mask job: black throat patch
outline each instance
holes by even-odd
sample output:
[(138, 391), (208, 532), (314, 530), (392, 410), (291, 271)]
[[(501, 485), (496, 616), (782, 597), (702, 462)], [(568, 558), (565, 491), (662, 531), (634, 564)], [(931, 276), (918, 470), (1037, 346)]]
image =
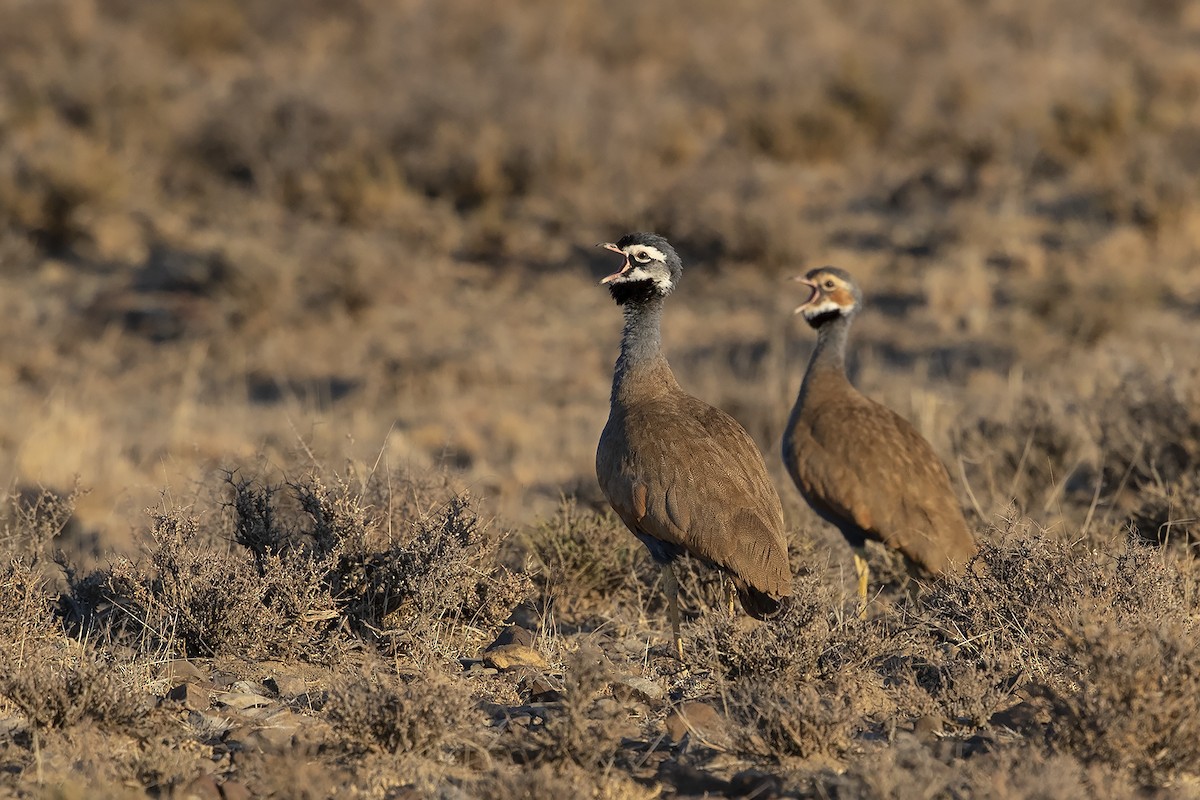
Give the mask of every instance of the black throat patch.
[(646, 280), (619, 282), (610, 284), (609, 289), (612, 296), (618, 305), (634, 304), (633, 305), (646, 303), (658, 294), (658, 290), (653, 281), (646, 278)]
[(806, 321), (815, 329), (819, 328), (825, 324), (834, 320), (842, 316), (841, 312), (837, 310), (831, 310), (822, 313), (812, 318), (806, 318)]

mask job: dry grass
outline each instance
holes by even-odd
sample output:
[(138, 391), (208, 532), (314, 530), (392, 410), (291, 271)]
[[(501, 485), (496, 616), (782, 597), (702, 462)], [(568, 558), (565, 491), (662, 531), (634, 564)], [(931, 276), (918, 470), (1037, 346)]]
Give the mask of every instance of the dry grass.
[[(17, 796), (176, 796), (242, 788), (256, 796), (596, 796), (780, 793), (845, 797), (1184, 797), (1196, 788), (1196, 524), (1200, 511), (1200, 318), (1197, 9), (1171, 0), (989, 4), (748, 1), (734, 14), (717, 4), (352, 2), (51, 0), (0, 6), (0, 481), (10, 496), (0, 524), (0, 766)], [(666, 315), (666, 349), (684, 388), (734, 413), (768, 454), (792, 531), (797, 597), (792, 616), (770, 627), (724, 617), (717, 580), (693, 563), (683, 576), (687, 669), (668, 658), (659, 574), (598, 496), (591, 465), (607, 402), (619, 317), (595, 282), (604, 265), (589, 245), (632, 229), (657, 229), (680, 247), (688, 272)], [(865, 622), (853, 618), (846, 548), (806, 510), (773, 455), (813, 340), (793, 319), (785, 277), (822, 262), (850, 268), (867, 292), (851, 346), (855, 382), (917, 424), (950, 466), (983, 545), (970, 573), (905, 594), (887, 553), (869, 554), (882, 587)], [(481, 651), (510, 623), (528, 630), (528, 665), (492, 674)], [(715, 717), (680, 741), (666, 733), (672, 713), (698, 701)]]

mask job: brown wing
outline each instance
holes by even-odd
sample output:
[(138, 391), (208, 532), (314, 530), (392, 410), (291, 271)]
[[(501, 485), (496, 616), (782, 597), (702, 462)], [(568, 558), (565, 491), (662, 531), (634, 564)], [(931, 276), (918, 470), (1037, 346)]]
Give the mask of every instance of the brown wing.
[(893, 547), (931, 572), (942, 572), (969, 559), (976, 549), (944, 466), (931, 447), (908, 422), (893, 411), (858, 394), (854, 397), (803, 409), (789, 432), (789, 472), (810, 503), (823, 505), (826, 511), (853, 522), (868, 536)]
[(725, 413), (687, 395), (680, 393), (613, 412), (602, 436), (597, 455), (597, 474), (602, 489), (621, 518), (635, 532), (681, 548), (728, 571), (742, 589), (745, 585), (776, 598), (791, 596), (791, 582), (781, 505), (757, 447), (739, 424)]

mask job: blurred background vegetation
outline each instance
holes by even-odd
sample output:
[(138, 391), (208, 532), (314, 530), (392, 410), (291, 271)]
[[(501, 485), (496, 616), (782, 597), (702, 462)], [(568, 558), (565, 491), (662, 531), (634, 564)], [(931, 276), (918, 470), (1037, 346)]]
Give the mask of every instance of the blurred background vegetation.
[(785, 277), (825, 262), (851, 269), (868, 294), (854, 344), (859, 385), (913, 419), (949, 462), (968, 503), (986, 516), (1012, 501), (1044, 522), (1131, 519), (1152, 489), (1167, 498), (1200, 461), (1200, 268), (1200, 7), (1179, 0), (831, 2), (566, 2), (253, 0), (9, 0), (0, 6), (0, 481), (15, 489), (84, 487), (77, 514), (91, 551), (123, 546), (164, 488), (178, 502), (208, 491), (219, 468), (269, 474), (350, 460), (368, 469), (447, 469), (509, 520), (545, 517), (564, 492), (597, 502), (591, 459), (605, 413), (620, 318), (595, 280), (610, 264), (589, 246), (633, 229), (654, 229), (676, 242), (688, 269), (666, 320), (666, 347), (685, 388), (732, 411), (761, 442), (793, 514), (804, 514), (773, 454), (813, 338), (793, 320)]

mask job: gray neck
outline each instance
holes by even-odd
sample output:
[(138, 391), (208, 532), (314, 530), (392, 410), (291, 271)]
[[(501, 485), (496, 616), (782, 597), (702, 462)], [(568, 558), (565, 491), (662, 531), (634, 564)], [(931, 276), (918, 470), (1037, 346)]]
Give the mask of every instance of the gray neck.
[(808, 366), (801, 392), (804, 393), (811, 379), (816, 375), (835, 376), (846, 380), (845, 363), (845, 353), (851, 317), (839, 315), (818, 327), (818, 340)]
[(665, 298), (654, 297), (644, 302), (624, 305), (624, 326), (622, 334), (620, 354), (615, 365), (612, 396), (614, 402), (623, 383), (641, 368), (662, 362), (660, 324)]

